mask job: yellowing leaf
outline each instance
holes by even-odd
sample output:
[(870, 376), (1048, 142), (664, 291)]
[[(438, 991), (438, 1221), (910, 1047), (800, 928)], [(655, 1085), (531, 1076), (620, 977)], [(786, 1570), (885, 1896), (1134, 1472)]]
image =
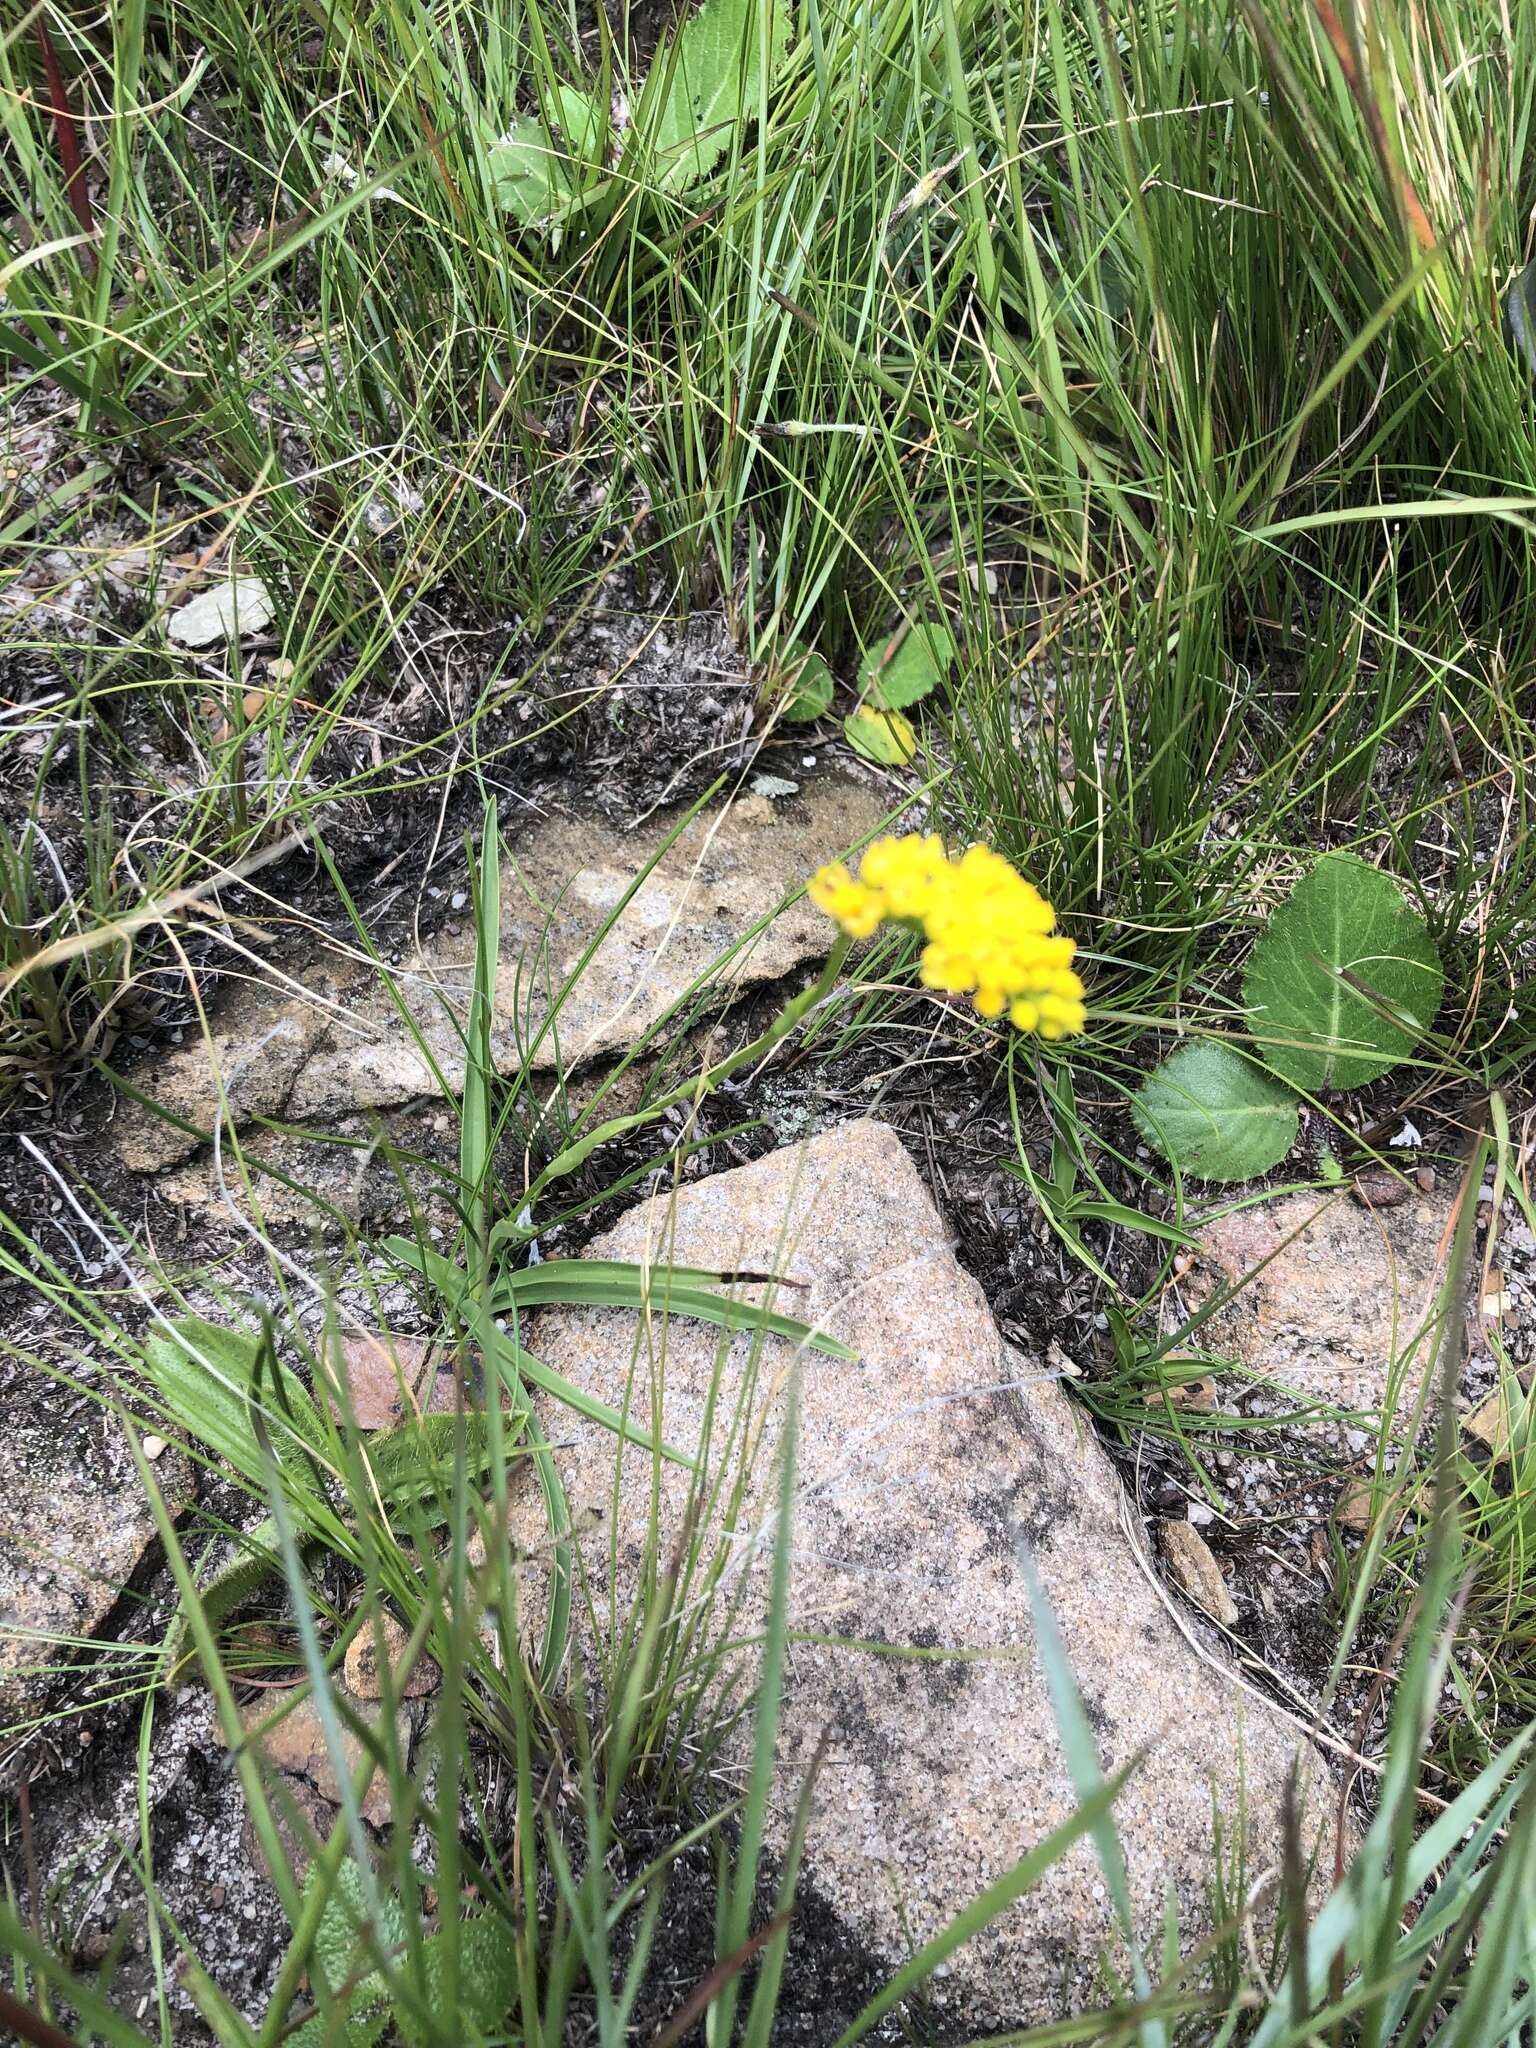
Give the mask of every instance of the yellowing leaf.
[(857, 752), (870, 761), (882, 766), (904, 766), (916, 756), (917, 736), (909, 720), (898, 711), (883, 711), (867, 706), (855, 710), (844, 722), (845, 736)]

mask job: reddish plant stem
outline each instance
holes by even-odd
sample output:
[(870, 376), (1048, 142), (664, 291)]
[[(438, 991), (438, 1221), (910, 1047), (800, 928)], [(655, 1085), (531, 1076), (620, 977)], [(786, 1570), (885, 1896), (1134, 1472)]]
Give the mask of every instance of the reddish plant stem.
[(65, 173), (65, 192), (83, 234), (94, 238), (95, 226), (80, 148), (79, 121), (72, 108), (63, 75), (44, 19), (40, 14), (35, 24), (47, 81), (60, 160)]

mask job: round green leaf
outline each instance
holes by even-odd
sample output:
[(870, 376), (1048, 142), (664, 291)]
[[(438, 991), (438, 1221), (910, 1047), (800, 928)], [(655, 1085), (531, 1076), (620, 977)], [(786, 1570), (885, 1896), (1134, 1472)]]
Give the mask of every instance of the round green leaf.
[(870, 761), (883, 766), (904, 766), (913, 759), (917, 750), (916, 734), (910, 722), (900, 713), (861, 706), (844, 721), (845, 736), (857, 752)]
[(1206, 1179), (1226, 1181), (1250, 1178), (1267, 1172), (1285, 1156), (1298, 1134), (1298, 1106), (1290, 1093), (1260, 1066), (1223, 1044), (1198, 1040), (1179, 1049), (1144, 1082), (1131, 1107), (1139, 1133), (1184, 1172)]
[(791, 647), (782, 668), (783, 690), (782, 716), (789, 722), (807, 722), (825, 714), (831, 705), (834, 692), (834, 679), (828, 664), (820, 655), (797, 645)]
[(957, 653), (956, 641), (948, 626), (942, 622), (920, 622), (902, 634), (895, 634), (865, 657), (859, 677), (876, 709), (901, 710), (926, 698), (944, 678)]
[(488, 156), (493, 188), (500, 202), (523, 227), (548, 227), (566, 211), (576, 190), (572, 171), (597, 158), (600, 142), (600, 116), (592, 99), (570, 87), (557, 84), (549, 104), (547, 122), (536, 115), (519, 115), (505, 133), (489, 145)]
[(1264, 1046), (1266, 1063), (1295, 1086), (1311, 1091), (1357, 1087), (1380, 1076), (1408, 1054), (1433, 1022), (1441, 1000), (1444, 972), (1423, 920), (1390, 877), (1350, 854), (1324, 855), (1274, 914), (1255, 948), (1243, 986), (1251, 1027)]

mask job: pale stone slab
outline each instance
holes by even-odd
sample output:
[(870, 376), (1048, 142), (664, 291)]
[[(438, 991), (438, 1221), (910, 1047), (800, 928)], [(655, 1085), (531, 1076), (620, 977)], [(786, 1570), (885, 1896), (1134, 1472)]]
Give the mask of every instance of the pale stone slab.
[[(15, 1401), (0, 1442), (0, 1730), (39, 1708), (56, 1688), (60, 1668), (76, 1661), (80, 1645), (99, 1634), (157, 1537), (155, 1518), (118, 1422), (93, 1404), (77, 1405), (64, 1388), (44, 1382), (37, 1403)], [(194, 1484), (188, 1461), (180, 1452), (162, 1445), (154, 1462), (157, 1482), (173, 1514), (190, 1504)]]
[[(747, 1578), (733, 1633), (750, 1637), (765, 1588), (775, 1500), (774, 1451), (791, 1377), (800, 1375), (801, 1428), (793, 1538), (792, 1649), (772, 1814), (772, 1843), (784, 1845), (802, 1777), (824, 1730), (830, 1741), (807, 1843), (807, 1877), (863, 1944), (896, 1965), (1073, 1811), (1074, 1800), (1035, 1642), (1023, 1560), (1032, 1557), (1064, 1636), (1107, 1771), (1147, 1753), (1117, 1805), (1141, 1938), (1155, 1943), (1171, 1893), (1188, 1943), (1208, 1931), (1214, 1809), (1235, 1841), (1247, 1826), (1249, 1881), (1277, 1859), (1282, 1788), (1299, 1747), (1306, 1763), (1308, 1837), (1324, 1822), (1328, 1784), (1316, 1754), (1278, 1712), (1239, 1690), (1190, 1647), (1145, 1575), (1122, 1529), (1123, 1491), (1086, 1418), (1052, 1379), (1002, 1341), (978, 1284), (958, 1266), (941, 1220), (900, 1142), (888, 1128), (863, 1120), (639, 1207), (590, 1248), (593, 1254), (784, 1274), (777, 1305), (857, 1347), (856, 1364), (741, 1337), (722, 1348), (715, 1330), (674, 1317), (639, 1341), (633, 1317), (610, 1311), (545, 1310), (531, 1321), (529, 1348), (588, 1390), (659, 1425), (676, 1448), (696, 1451), (714, 1392), (713, 1457), (747, 1398), (762, 1442), (728, 1549), (727, 1584)], [(965, 1949), (933, 1994), (968, 2024), (1008, 2026), (1059, 2016), (1095, 1994), (1095, 1959), (1115, 1935), (1104, 1881), (1091, 1848), (1079, 1844), (1040, 1886)], [(578, 1526), (601, 1610), (610, 1551), (614, 1440), (566, 1411), (547, 1413)], [(655, 1480), (664, 1561), (684, 1520), (688, 1473), (627, 1450), (616, 1533), (621, 1602), (637, 1583)], [(529, 1553), (544, 1547), (531, 1492), (519, 1532)]]
[[(641, 837), (594, 818), (544, 818), (520, 836), (502, 880), (502, 940), (492, 1036), (500, 1071), (572, 1069), (628, 1048), (708, 976), (707, 1005), (716, 1010), (751, 987), (777, 981), (824, 956), (833, 935), (829, 922), (803, 898), (772, 914), (816, 866), (871, 834), (883, 815), (875, 788), (831, 773), (809, 783), (794, 800), (775, 804), (756, 794), (704, 812), (687, 826), (637, 888), (635, 879), (675, 819), (658, 818)], [(148, 1095), (201, 1132), (211, 1130), (221, 1111), (236, 1124), (256, 1115), (318, 1124), (462, 1089), (465, 1064), (461, 1030), (472, 986), (474, 945), (466, 916), (463, 930), (442, 933), (396, 971), (398, 985), (431, 1057), (427, 1057), (375, 977), (326, 958), (313, 966), (313, 1002), (256, 986), (240, 990), (222, 1009), (210, 1041), (199, 1037), (132, 1076)], [(191, 1156), (198, 1139), (132, 1104), (118, 1118), (114, 1139), (122, 1161), (137, 1171), (159, 1171)], [(574, 985), (551, 1019), (552, 997), (574, 975)], [(609, 919), (612, 924), (588, 960), (587, 953)]]
[(1206, 1303), (1219, 1287), (1239, 1290), (1202, 1328), (1200, 1343), (1252, 1372), (1305, 1395), (1371, 1416), (1391, 1397), (1399, 1414), (1410, 1414), (1434, 1355), (1437, 1334), (1436, 1305), (1448, 1248), (1451, 1205), (1448, 1196), (1418, 1194), (1396, 1207), (1367, 1206), (1348, 1196), (1306, 1192), (1245, 1207), (1210, 1222), (1199, 1233), (1200, 1255), (1177, 1309), (1180, 1314)]

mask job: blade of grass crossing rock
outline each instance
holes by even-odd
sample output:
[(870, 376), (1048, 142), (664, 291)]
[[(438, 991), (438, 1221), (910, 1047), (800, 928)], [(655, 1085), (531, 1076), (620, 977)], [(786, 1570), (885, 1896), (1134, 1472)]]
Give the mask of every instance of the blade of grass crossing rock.
[[(496, 1300), (479, 1300), (460, 1269), (439, 1254), (401, 1238), (389, 1238), (382, 1247), (402, 1264), (428, 1277), (460, 1320), (474, 1321), (477, 1345), (484, 1351), (483, 1332), (487, 1323), (495, 1335), (495, 1348), (502, 1363), (513, 1368), (521, 1396), (525, 1394), (524, 1381), (537, 1386), (574, 1411), (646, 1449), (657, 1449), (670, 1461), (692, 1469), (693, 1459), (664, 1444), (656, 1445), (645, 1431), (631, 1425), (616, 1411), (537, 1359), (510, 1335), (495, 1328)], [(577, 1303), (584, 1298), (574, 1292), (564, 1298)], [(515, 1295), (504, 1304), (515, 1310), (518, 1304)]]
[[(335, 1694), (315, 1624), (312, 1593), (304, 1571), (277, 1464), (262, 1431), (269, 1460), (268, 1492), (290, 1604), (313, 1700), (337, 1788), (348, 1845), (357, 1868), (370, 1927), (380, 1922), (382, 1910), (370, 1846), (346, 1753)], [(375, 1957), (381, 1967), (387, 1967), (384, 1957)]]
[[(1361, 1960), (1368, 1977), (1386, 1973), (1399, 1942), (1398, 1925), (1410, 1894), (1405, 1887), (1417, 1820), (1417, 1795), (1423, 1773), (1424, 1753), (1454, 1645), (1453, 1615), (1462, 1550), (1456, 1471), (1455, 1390), (1462, 1362), (1465, 1292), (1475, 1238), (1477, 1201), (1490, 1146), (1485, 1128), (1474, 1141), (1460, 1187), (1451, 1249), (1439, 1292), (1440, 1321), (1429, 1380), (1437, 1393), (1435, 1468), (1428, 1545), (1416, 1599), (1421, 1615), (1408, 1645), (1388, 1745), (1387, 1768), (1380, 1782), (1381, 1817), (1387, 1824), (1384, 1873), (1367, 1866), (1366, 1881), (1383, 1885), (1374, 1940)], [(1368, 2011), (1362, 2024), (1362, 2048), (1379, 2048), (1384, 2039), (1379, 2012)]]
[(502, 1388), (521, 1432), (528, 1441), (545, 1506), (554, 1562), (540, 1661), (540, 1685), (551, 1689), (563, 1661), (569, 1634), (572, 1562), (569, 1504), (546, 1436), (532, 1410), (521, 1368), (532, 1364), (534, 1380), (558, 1383), (548, 1389), (582, 1409), (602, 1407), (530, 1359), (497, 1329), (489, 1307), (491, 1288), (491, 1196), (494, 1153), (496, 1072), (491, 1029), (501, 945), (500, 843), (497, 805), (488, 799), (483, 813), (480, 855), (474, 891), (475, 963), (471, 1010), (467, 1033), (465, 1090), (461, 1111), (460, 1176), (468, 1211), (473, 1281), (468, 1287), (449, 1262), (430, 1262), (458, 1295), (458, 1311), (470, 1321), (480, 1354), (489, 1366), (486, 1409), (490, 1433), (493, 1498), (498, 1529), (506, 1529), (509, 1507)]
[(812, 1813), (818, 1777), (830, 1742), (830, 1730), (824, 1730), (807, 1770), (797, 1806), (775, 1906), (773, 1930), (765, 1948), (746, 2021), (743, 2048), (770, 2048), (773, 2024), (777, 2012), (792, 1915), (806, 1835)]
[(474, 885), (475, 954), (473, 984), (467, 1033), (465, 1081), (460, 1120), (460, 1179), (470, 1227), (471, 1268), (481, 1297), (487, 1297), (490, 1284), (490, 1231), (489, 1194), (493, 1157), (493, 1092), (495, 1072), (491, 1024), (500, 950), (501, 922), (498, 813), (494, 800), (488, 800), (484, 808), (479, 866)]
[(901, 1968), (836, 2041), (833, 2048), (852, 2048), (909, 1995), (919, 1990), (939, 1966), (1033, 1888), (1075, 1843), (1104, 1824), (1111, 1814), (1114, 1801), (1141, 1762), (1139, 1755), (1106, 1780), (1102, 1779), (1097, 1789), (1080, 1803), (1072, 1815), (1031, 1850), (1012, 1869), (983, 1892)]
[[(717, 1960), (723, 1961), (743, 1948), (749, 1937), (773, 1773), (787, 1657), (789, 1588), (799, 1420), (801, 1362), (797, 1359), (788, 1384), (782, 1437), (770, 1592), (755, 1713), (753, 1752), (729, 1893), (721, 1918)], [(704, 2030), (709, 2048), (726, 2048), (733, 2041), (741, 1986), (733, 1975), (709, 2010)]]
[[(1092, 1731), (1064, 1645), (1032, 1560), (1026, 1555), (1021, 1558), (1042, 1665), (1068, 1770), (1078, 1801), (1085, 1802), (1097, 1794), (1105, 1781)], [(1151, 1983), (1138, 1941), (1123, 1848), (1112, 1815), (1106, 1811), (1092, 1826), (1091, 1835), (1130, 1957), (1134, 1987), (1140, 2002), (1151, 1998)], [(1167, 2027), (1162, 2021), (1147, 2019), (1136, 2029), (1143, 2048), (1168, 2048)]]
[[(467, 1298), (463, 1307), (482, 1356), (492, 1368), (487, 1374), (486, 1410), (492, 1417), (492, 1463), (493, 1506), (498, 1530), (507, 1529), (510, 1509), (500, 1391), (506, 1389), (510, 1410), (527, 1442), (545, 1506), (546, 1523), (553, 1548), (551, 1583), (539, 1667), (541, 1688), (551, 1690), (563, 1662), (568, 1641), (574, 1557), (570, 1536), (572, 1521), (568, 1500), (547, 1436), (537, 1418), (523, 1383), (522, 1370), (531, 1361), (500, 1329), (483, 1303)], [(613, 1417), (619, 1436), (627, 1435), (620, 1417)], [(607, 1422), (607, 1411), (593, 1419)]]

